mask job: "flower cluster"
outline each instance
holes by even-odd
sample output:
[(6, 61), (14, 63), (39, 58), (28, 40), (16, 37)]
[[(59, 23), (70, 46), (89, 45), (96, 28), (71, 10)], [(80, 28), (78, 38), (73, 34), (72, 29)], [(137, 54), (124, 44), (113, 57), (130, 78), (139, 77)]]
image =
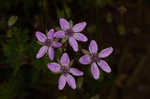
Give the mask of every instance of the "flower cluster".
[[(57, 41), (57, 39), (64, 39), (64, 38), (68, 40), (69, 44), (76, 53), (79, 50), (77, 41), (83, 42), (87, 42), (88, 40), (88, 39), (85, 35), (81, 33), (83, 31), (87, 24), (86, 22), (81, 22), (72, 26), (66, 19), (62, 18), (60, 18), (59, 22), (61, 29), (61, 30), (55, 32), (54, 29), (50, 29), (46, 36), (45, 34), (40, 32), (36, 32), (36, 37), (42, 44), (43, 45), (38, 52), (36, 56), (37, 59), (41, 58), (43, 56), (47, 53), (49, 57), (50, 60), (54, 60), (54, 48), (59, 48), (64, 44), (62, 43)], [(98, 53), (98, 46), (95, 40), (91, 40), (90, 43), (89, 47), (89, 51), (86, 51), (84, 54), (86, 55), (81, 56), (79, 60), (79, 63), (84, 64), (84, 65), (91, 64), (91, 72), (95, 80), (99, 79), (99, 76), (100, 74), (98, 66), (104, 71), (108, 73), (112, 72), (111, 71), (111, 69), (105, 60), (104, 62), (103, 58), (105, 58), (110, 55), (113, 51), (113, 48), (111, 47), (104, 49)], [(71, 75), (78, 76), (83, 76), (84, 73), (82, 71), (70, 66), (74, 63), (71, 61), (70, 60), (69, 55), (65, 52), (64, 52), (61, 57), (60, 60), (61, 61), (48, 63), (48, 69), (52, 72), (61, 74), (61, 76), (59, 78), (58, 85), (58, 89), (61, 90), (65, 87), (66, 83), (67, 82), (69, 86), (73, 89), (76, 89), (76, 85), (75, 78)]]

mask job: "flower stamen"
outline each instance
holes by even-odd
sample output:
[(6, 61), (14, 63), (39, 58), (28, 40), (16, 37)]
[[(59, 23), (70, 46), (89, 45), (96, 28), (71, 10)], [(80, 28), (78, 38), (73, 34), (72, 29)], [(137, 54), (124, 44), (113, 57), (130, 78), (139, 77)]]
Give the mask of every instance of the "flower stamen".
[(67, 31), (66, 29), (66, 33), (65, 31), (66, 35), (68, 35), (70, 38), (72, 36), (74, 32), (73, 33), (72, 29), (68, 29)]
[(49, 47), (51, 46), (53, 41), (49, 39), (48, 39), (44, 42), (44, 46), (45, 45)]

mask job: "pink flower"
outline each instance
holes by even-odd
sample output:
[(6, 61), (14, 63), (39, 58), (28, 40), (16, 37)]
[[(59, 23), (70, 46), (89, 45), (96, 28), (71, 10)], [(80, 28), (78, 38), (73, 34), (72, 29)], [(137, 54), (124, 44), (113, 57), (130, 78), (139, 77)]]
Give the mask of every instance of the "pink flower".
[(83, 72), (75, 68), (70, 68), (70, 59), (67, 53), (65, 53), (61, 56), (60, 63), (60, 64), (53, 62), (54, 63), (49, 63), (48, 65), (48, 69), (53, 72), (56, 73), (61, 73), (61, 76), (59, 78), (58, 85), (58, 89), (61, 90), (65, 87), (66, 82), (67, 82), (69, 86), (73, 89), (76, 89), (76, 83), (74, 77), (71, 75), (78, 76), (83, 76)]
[(79, 62), (82, 64), (91, 64), (91, 71), (94, 78), (95, 79), (97, 80), (99, 77), (100, 73), (98, 67), (98, 66), (104, 71), (108, 73), (112, 72), (111, 71), (111, 68), (109, 66), (106, 61), (103, 60), (103, 58), (105, 58), (110, 55), (113, 51), (113, 48), (111, 47), (104, 49), (98, 53), (97, 54), (98, 48), (97, 44), (95, 40), (92, 40), (90, 43), (89, 48), (89, 52), (81, 57), (80, 56)]
[(38, 52), (36, 56), (37, 59), (42, 58), (40, 57), (44, 56), (47, 52), (49, 57), (52, 61), (54, 58), (54, 48), (58, 48), (62, 46), (62, 44), (54, 40), (54, 29), (50, 29), (48, 33), (47, 32), (47, 36), (44, 34), (40, 32), (36, 32), (36, 37), (43, 45)]
[(64, 38), (66, 35), (68, 37), (70, 46), (71, 46), (76, 53), (78, 50), (78, 45), (77, 41), (85, 42), (88, 41), (88, 38), (83, 34), (80, 32), (86, 27), (87, 23), (85, 22), (81, 22), (77, 24), (75, 24), (72, 28), (71, 25), (66, 19), (62, 18), (60, 18), (59, 23), (61, 27), (62, 30), (56, 32), (55, 34), (56, 38)]

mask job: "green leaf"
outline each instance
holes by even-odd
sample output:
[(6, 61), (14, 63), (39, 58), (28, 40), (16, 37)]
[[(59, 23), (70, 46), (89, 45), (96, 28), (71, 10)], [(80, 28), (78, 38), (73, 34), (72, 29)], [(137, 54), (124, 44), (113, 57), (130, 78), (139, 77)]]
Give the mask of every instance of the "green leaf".
[(15, 24), (18, 19), (18, 17), (16, 16), (11, 16), (8, 21), (8, 26), (11, 26)]

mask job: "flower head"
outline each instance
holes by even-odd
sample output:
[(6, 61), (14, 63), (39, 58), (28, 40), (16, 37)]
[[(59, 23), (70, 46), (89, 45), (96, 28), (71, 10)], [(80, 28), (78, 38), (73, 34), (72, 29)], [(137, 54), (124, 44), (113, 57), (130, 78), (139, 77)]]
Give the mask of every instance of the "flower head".
[(95, 40), (92, 40), (90, 43), (89, 48), (89, 52), (84, 55), (81, 57), (80, 56), (79, 62), (82, 64), (91, 64), (91, 71), (94, 78), (95, 79), (97, 80), (99, 77), (100, 72), (99, 71), (98, 67), (99, 65), (101, 69), (106, 72), (109, 73), (111, 72), (111, 68), (109, 66), (106, 61), (103, 60), (103, 58), (105, 58), (110, 55), (113, 51), (113, 48), (112, 47), (106, 48), (101, 51), (98, 53), (97, 54), (98, 48), (97, 44)]
[(54, 48), (58, 48), (62, 46), (62, 44), (56, 41), (55, 42), (54, 36), (55, 32), (54, 34), (54, 29), (50, 29), (48, 33), (47, 32), (47, 36), (44, 34), (40, 32), (36, 32), (36, 37), (43, 45), (38, 52), (36, 56), (37, 59), (41, 58), (43, 56), (48, 52), (48, 55), (51, 60), (55, 59), (54, 58)]
[(76, 89), (76, 83), (74, 77), (71, 75), (78, 76), (82, 76), (83, 74), (83, 72), (75, 68), (71, 68), (70, 65), (70, 59), (67, 53), (65, 53), (61, 56), (60, 63), (52, 62), (54, 63), (49, 63), (48, 65), (48, 69), (53, 72), (56, 73), (61, 73), (61, 76), (59, 77), (58, 86), (59, 90), (62, 90), (65, 86), (66, 82), (67, 82), (69, 86), (73, 89)]
[(71, 25), (66, 19), (62, 18), (60, 18), (59, 23), (62, 30), (56, 32), (55, 34), (56, 38), (62, 38), (67, 37), (69, 39), (69, 43), (71, 47), (72, 47), (75, 52), (79, 51), (78, 50), (78, 45), (77, 41), (85, 42), (88, 41), (88, 38), (83, 34), (80, 32), (86, 27), (87, 23), (85, 22), (81, 22), (77, 24), (75, 24), (75, 25), (71, 27)]

